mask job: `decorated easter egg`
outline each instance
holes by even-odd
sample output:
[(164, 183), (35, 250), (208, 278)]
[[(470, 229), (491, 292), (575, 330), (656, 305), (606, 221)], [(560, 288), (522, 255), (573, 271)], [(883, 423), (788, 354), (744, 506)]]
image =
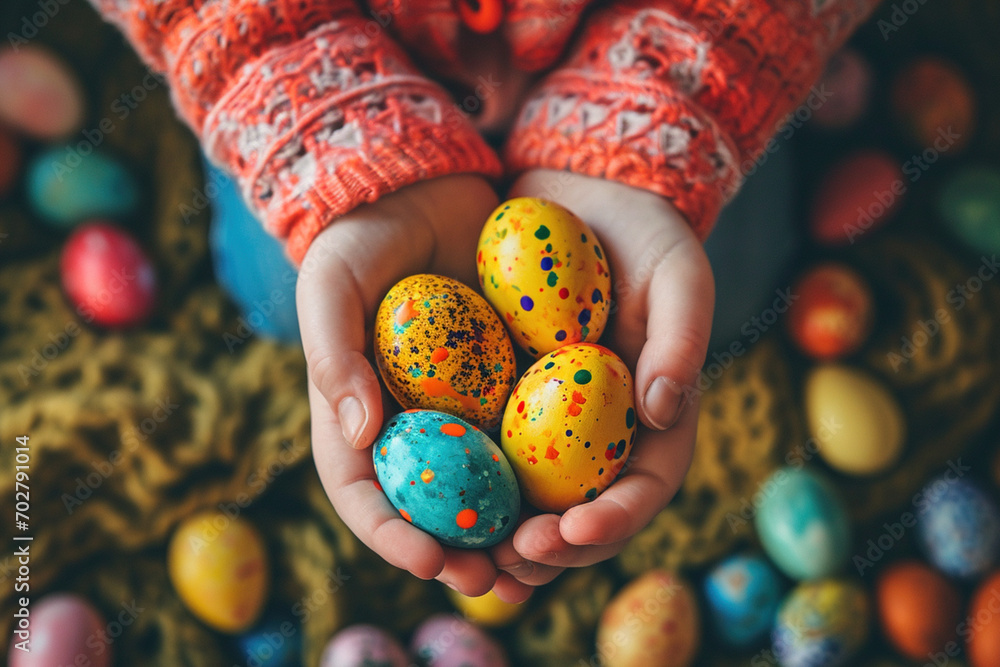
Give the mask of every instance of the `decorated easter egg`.
[(977, 252), (988, 254), (1000, 253), (1000, 169), (987, 166), (968, 166), (953, 174), (942, 189), (938, 203), (939, 212), (948, 229), (957, 237)]
[(856, 583), (835, 579), (799, 583), (781, 605), (772, 635), (773, 649), (782, 667), (838, 667), (847, 665), (866, 640), (870, 618), (870, 604), (864, 590)]
[(598, 622), (597, 637), (597, 652), (604, 667), (687, 667), (692, 664), (699, 645), (700, 627), (699, 611), (693, 589), (687, 582), (675, 574), (664, 570), (650, 570), (624, 587), (605, 607)]
[(561, 513), (571, 507), (594, 499), (612, 483), (625, 464), (636, 436), (636, 422), (632, 377), (624, 362), (608, 349), (590, 343), (577, 343), (560, 348), (535, 362), (517, 383), (507, 405), (501, 427), (501, 447), (511, 463), (525, 498), (534, 506), (543, 511)]
[(33, 209), (44, 221), (59, 227), (70, 227), (88, 218), (123, 218), (134, 212), (140, 200), (140, 189), (131, 172), (115, 159), (97, 150), (81, 155), (70, 146), (56, 146), (40, 153), (29, 163), (26, 174), (27, 197)]
[(956, 152), (968, 144), (975, 130), (977, 101), (972, 87), (962, 72), (951, 63), (936, 57), (930, 56), (914, 60), (898, 74), (892, 85), (891, 100), (893, 111), (900, 124), (917, 144), (927, 149), (932, 149), (939, 153)]
[(958, 590), (938, 571), (914, 559), (895, 563), (886, 568), (879, 576), (876, 588), (876, 597), (879, 616), (884, 633), (899, 652), (915, 661), (922, 661), (935, 652), (944, 650), (949, 642), (957, 647), (957, 629), (961, 612), (961, 599)]
[(874, 321), (874, 298), (866, 282), (856, 271), (842, 264), (825, 263), (814, 267), (805, 273), (792, 288), (792, 294), (797, 297), (788, 308), (787, 323), (791, 339), (802, 352), (817, 360), (832, 360), (842, 358), (858, 351), (869, 335)]
[(0, 199), (11, 191), (18, 177), (21, 164), (21, 149), (14, 137), (0, 126)]
[(534, 357), (540, 357), (562, 346), (583, 341), (595, 342), (600, 338), (608, 318), (611, 283), (607, 259), (599, 240), (580, 218), (560, 205), (541, 199), (524, 197), (503, 202), (491, 215), (481, 232), (477, 257), (479, 280), (487, 299), (502, 317), (515, 342)]
[(27, 616), (17, 616), (18, 610), (12, 611), (14, 630), (8, 653), (8, 667), (52, 667), (58, 665), (71, 665), (86, 664), (92, 667), (110, 667), (112, 663), (112, 641), (107, 634), (108, 626), (100, 613), (87, 601), (78, 595), (70, 593), (54, 593), (40, 598), (27, 608)]
[(704, 588), (708, 616), (716, 633), (726, 644), (737, 647), (747, 646), (765, 637), (773, 626), (778, 608), (783, 596), (782, 584), (778, 574), (766, 559), (756, 555), (736, 555), (728, 558), (711, 570), (705, 579)]
[(278, 616), (268, 616), (254, 628), (237, 638), (236, 643), (245, 665), (257, 667), (290, 667), (301, 664), (300, 657), (300, 647), (303, 628), (297, 623), (289, 619)]
[(380, 372), (389, 390), (405, 409), (421, 408), (448, 412), (489, 430), (498, 424), (516, 373), (513, 347), (496, 314), (484, 300), (469, 287), (453, 279), (429, 274), (419, 274), (403, 279), (391, 288), (380, 305), (375, 320), (375, 356)]
[[(947, 575), (965, 579), (982, 576), (996, 564), (1000, 550), (1000, 515), (993, 499), (972, 480), (959, 476), (953, 469), (927, 483), (917, 497), (917, 531), (921, 545), (930, 562)], [(952, 464), (963, 474), (958, 464)]]
[(804, 469), (785, 467), (774, 472), (762, 486), (759, 501), (755, 498), (757, 509), (754, 519), (758, 536), (768, 556), (789, 577), (800, 580), (815, 579), (833, 574), (842, 567), (848, 558), (851, 541), (850, 521), (842, 501), (831, 484), (817, 473)]
[(820, 455), (832, 467), (844, 473), (855, 475), (869, 475), (885, 471), (899, 460), (906, 439), (906, 422), (901, 408), (891, 392), (877, 379), (864, 371), (834, 364), (816, 366), (809, 372), (805, 384), (805, 406), (807, 421)]
[(490, 627), (499, 627), (508, 624), (520, 615), (525, 609), (525, 603), (508, 603), (499, 598), (492, 590), (483, 595), (476, 597), (467, 596), (451, 588), (446, 588), (446, 593), (453, 605), (469, 620), (480, 625)]
[(262, 610), (268, 594), (270, 573), (264, 541), (255, 526), (242, 518), (230, 518), (222, 513), (207, 511), (189, 517), (180, 524), (171, 539), (168, 549), (168, 575), (179, 597), (197, 618), (214, 629), (229, 633), (241, 633), (255, 624)]
[(103, 222), (92, 222), (77, 228), (67, 240), (62, 252), (60, 266), (62, 283), (65, 294), (77, 313), (85, 322), (111, 328), (126, 328), (142, 323), (151, 313), (155, 304), (156, 282), (153, 265), (135, 239), (122, 229)]
[(830, 59), (818, 86), (820, 90), (826, 93), (825, 101), (813, 111), (813, 121), (816, 125), (826, 128), (843, 128), (853, 125), (865, 112), (869, 105), (874, 76), (870, 64), (857, 50), (848, 47), (840, 50)]
[(829, 246), (841, 246), (855, 243), (890, 220), (904, 200), (908, 185), (899, 162), (887, 153), (874, 150), (860, 150), (839, 161), (823, 178), (813, 201), (809, 222), (811, 235), (818, 243)]
[(0, 98), (0, 119), (18, 131), (41, 140), (55, 140), (69, 136), (78, 130), (83, 123), (84, 109), (83, 91), (79, 83), (64, 62), (47, 49), (33, 45), (20, 45), (15, 48), (0, 49), (0, 88), (4, 93)]
[(206, 181), (204, 192), (211, 204), (212, 218), (209, 239), (216, 279), (241, 309), (238, 333), (250, 332), (287, 343), (296, 343), (300, 340), (295, 295), (297, 271), (286, 256), (280, 241), (267, 232), (246, 206), (236, 184), (221, 170), (205, 161)]
[(457, 615), (437, 614), (424, 621), (416, 630), (411, 642), (411, 652), (428, 667), (508, 667), (508, 662), (502, 647), (491, 637), (482, 630)]
[(375, 626), (364, 624), (356, 624), (343, 629), (333, 636), (325, 647), (320, 659), (319, 667), (366, 667), (372, 665), (379, 665), (383, 667), (410, 667), (411, 662), (406, 651), (394, 636), (382, 629)]
[(447, 545), (470, 548), (485, 548), (498, 543), (512, 531), (518, 517), (520, 502), (517, 482), (511, 467), (501, 451), (484, 432), (456, 417), (432, 410), (408, 410), (390, 419), (372, 448), (377, 480), (391, 503), (405, 519)]
[(1000, 664), (1000, 608), (1000, 572), (994, 572), (978, 586), (972, 597), (965, 620), (959, 628), (960, 635), (966, 639), (966, 654), (971, 667), (994, 667)]

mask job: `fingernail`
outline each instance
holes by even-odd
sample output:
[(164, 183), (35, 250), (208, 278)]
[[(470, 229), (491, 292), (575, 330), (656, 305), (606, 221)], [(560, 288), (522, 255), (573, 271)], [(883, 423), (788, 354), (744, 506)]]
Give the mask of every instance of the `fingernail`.
[(348, 396), (340, 401), (338, 405), (338, 415), (343, 434), (348, 443), (353, 447), (357, 447), (359, 439), (368, 419), (367, 410), (361, 401), (353, 396)]
[(643, 397), (642, 406), (650, 426), (658, 430), (665, 430), (669, 428), (678, 420), (683, 404), (683, 389), (675, 382), (666, 377), (660, 376), (653, 380), (648, 387)]
[(533, 573), (534, 567), (529, 561), (523, 561), (510, 566), (501, 568), (516, 578), (520, 578), (529, 576)]

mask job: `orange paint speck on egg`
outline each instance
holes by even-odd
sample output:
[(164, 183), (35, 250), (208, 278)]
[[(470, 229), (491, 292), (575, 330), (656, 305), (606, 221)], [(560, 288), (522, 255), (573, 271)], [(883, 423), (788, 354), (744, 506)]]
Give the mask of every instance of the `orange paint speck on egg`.
[(417, 311), (414, 307), (414, 302), (412, 299), (404, 302), (396, 311), (395, 323), (401, 326), (408, 322), (416, 316)]
[(499, 462), (499, 457), (497, 454), (494, 454), (493, 453), (492, 458), (495, 462)]
[(432, 352), (430, 359), (431, 363), (437, 364), (447, 359), (449, 355), (449, 353), (447, 349), (443, 347), (439, 347)]
[(466, 434), (466, 429), (463, 425), (455, 423), (446, 423), (441, 426), (440, 429), (443, 434), (454, 437), (460, 437)]
[(559, 453), (554, 447), (550, 445), (546, 450), (545, 459), (554, 459), (558, 457)]
[(458, 512), (456, 516), (456, 523), (460, 528), (469, 529), (475, 525), (478, 519), (478, 513), (469, 507)]
[(383, 488), (380, 483), (377, 479), (374, 479), (373, 481), (375, 488), (379, 490), (380, 491), (384, 491)]
[(411, 523), (412, 523), (412, 519), (410, 515), (407, 511), (403, 509), (398, 510), (401, 516), (407, 521)]
[(429, 483), (434, 480), (435, 475), (433, 471), (428, 468), (424, 470), (421, 474), (421, 480), (425, 483)]
[(569, 415), (575, 417), (580, 415), (582, 411), (580, 407), (577, 403), (571, 403), (568, 407), (568, 411)]
[(386, 456), (387, 454), (387, 448), (388, 447), (384, 446), (380, 448), (380, 453), (382, 456)]

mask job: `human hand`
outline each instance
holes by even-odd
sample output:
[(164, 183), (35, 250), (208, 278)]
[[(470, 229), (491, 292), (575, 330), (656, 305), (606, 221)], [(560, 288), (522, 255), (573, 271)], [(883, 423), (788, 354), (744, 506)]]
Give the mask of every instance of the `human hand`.
[(475, 251), (482, 224), (499, 202), (491, 187), (481, 178), (470, 175), (453, 175), (415, 184), (356, 209), (333, 222), (314, 239), (303, 260), (297, 286), (297, 310), (308, 369), (314, 461), (325, 489), (340, 517), (360, 540), (391, 564), (424, 579), (436, 578), (469, 595), (480, 595), (492, 589), (509, 602), (527, 598), (532, 588), (497, 570), (487, 551), (445, 548), (436, 539), (405, 521), (374, 484), (375, 476), (370, 447), (383, 424), (384, 396), (368, 355), (371, 350), (371, 325), (383, 295), (400, 279), (418, 273), (433, 273), (454, 277), (473, 287), (476, 283)]
[(510, 539), (492, 548), (493, 561), (521, 581), (536, 585), (546, 581), (563, 568), (586, 566), (612, 557), (667, 504), (679, 488), (691, 462), (697, 422), (697, 399), (689, 401), (682, 388), (694, 386), (705, 358), (710, 333), (714, 301), (714, 280), (701, 244), (678, 211), (663, 197), (619, 183), (559, 171), (538, 170), (525, 173), (514, 183), (508, 197), (531, 196), (557, 201), (581, 217), (598, 234), (609, 261), (613, 293), (613, 314), (604, 340), (635, 372), (636, 406), (642, 425), (623, 471), (610, 487), (591, 502), (568, 509), (563, 515), (541, 514), (525, 519)]

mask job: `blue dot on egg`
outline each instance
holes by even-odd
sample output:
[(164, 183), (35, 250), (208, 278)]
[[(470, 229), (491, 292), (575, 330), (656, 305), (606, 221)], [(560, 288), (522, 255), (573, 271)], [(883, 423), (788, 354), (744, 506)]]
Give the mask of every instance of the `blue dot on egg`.
[(591, 311), (588, 309), (583, 309), (578, 317), (578, 322), (582, 325), (587, 325), (591, 318)]
[(630, 407), (626, 413), (626, 427), (630, 429), (634, 427), (635, 421), (635, 414), (634, 409)]
[(555, 365), (554, 362), (550, 361), (546, 363), (544, 367), (545, 370), (551, 369)]
[(582, 369), (577, 371), (574, 375), (574, 381), (579, 384), (587, 384), (591, 381), (592, 377), (591, 373), (588, 370)]
[(544, 257), (541, 261), (541, 269), (545, 271), (549, 271), (553, 266), (553, 261), (551, 257)]
[(560, 341), (560, 342), (566, 339), (567, 335), (565, 331), (563, 330), (559, 330), (555, 335), (555, 340)]
[(599, 247), (600, 246), (594, 245), (594, 249), (595, 253), (598, 258), (599, 259), (603, 259), (602, 253)]
[(603, 301), (603, 296), (600, 289), (595, 289), (592, 294), (592, 303), (596, 304)]
[(534, 305), (533, 300), (528, 296), (526, 295), (521, 297), (520, 304), (522, 308), (526, 311), (531, 311)]

